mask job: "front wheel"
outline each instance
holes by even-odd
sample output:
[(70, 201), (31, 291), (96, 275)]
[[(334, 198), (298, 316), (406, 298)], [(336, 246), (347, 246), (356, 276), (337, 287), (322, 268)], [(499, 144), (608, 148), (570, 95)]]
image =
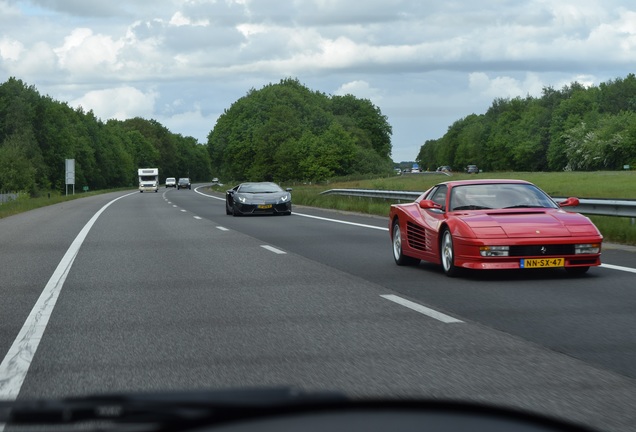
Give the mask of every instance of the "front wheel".
[(446, 275), (450, 277), (456, 276), (459, 270), (455, 265), (454, 260), (454, 251), (452, 235), (448, 229), (443, 230), (440, 245), (440, 256), (442, 264), (443, 269)]
[(236, 205), (237, 204), (233, 204), (232, 207), (232, 215), (236, 217), (241, 216), (241, 214)]
[(394, 222), (392, 230), (393, 235), (392, 238), (392, 244), (393, 256), (395, 261), (397, 265), (402, 266), (410, 266), (419, 264), (420, 260), (403, 254), (401, 232), (398, 219), (397, 218)]

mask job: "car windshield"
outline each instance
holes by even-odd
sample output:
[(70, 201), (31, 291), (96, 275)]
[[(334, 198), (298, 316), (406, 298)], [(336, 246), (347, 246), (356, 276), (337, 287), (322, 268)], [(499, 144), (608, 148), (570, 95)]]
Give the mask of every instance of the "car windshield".
[(244, 184), (239, 187), (238, 192), (243, 193), (274, 193), (284, 191), (277, 184), (273, 183), (247, 183), (249, 184)]
[(505, 183), (507, 184), (486, 184), (464, 185), (456, 186), (452, 188), (450, 198), (450, 211), (469, 210), (496, 209), (521, 208), (556, 208), (558, 207), (551, 198), (534, 185), (529, 184), (525, 184)]

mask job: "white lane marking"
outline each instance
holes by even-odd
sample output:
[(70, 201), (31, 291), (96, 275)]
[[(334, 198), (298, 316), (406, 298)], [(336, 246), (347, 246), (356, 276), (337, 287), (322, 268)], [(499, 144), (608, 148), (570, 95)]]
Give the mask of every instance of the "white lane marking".
[(201, 187), (205, 187), (206, 186), (201, 186), (194, 189), (194, 191), (198, 194), (206, 197), (211, 198), (222, 201), (225, 201), (226, 199), (224, 196), (223, 198), (207, 194), (199, 191), (198, 189)]
[(283, 251), (274, 247), (267, 245), (261, 245), (261, 247), (277, 254), (285, 254), (287, 253)]
[(198, 220), (202, 220), (202, 218), (198, 216), (194, 216), (194, 218)]
[(186, 210), (184, 209), (179, 210), (182, 212), (186, 212)]
[(178, 206), (177, 205), (173, 205), (173, 208), (177, 208)]
[(294, 215), (320, 220), (350, 225), (366, 228), (375, 229), (377, 230), (388, 231), (388, 227), (380, 227), (372, 225), (357, 223), (328, 218), (298, 213), (293, 213)]
[(101, 214), (113, 203), (123, 198), (138, 193), (134, 192), (117, 198), (104, 205), (87, 223), (82, 229), (72, 243), (55, 270), (42, 292), (22, 327), (18, 335), (8, 351), (0, 366), (0, 400), (15, 400), (20, 391), (52, 313), (67, 276), (83, 242), (94, 224)]
[(222, 226), (218, 226), (216, 227), (218, 230), (225, 231), (229, 231), (229, 229)]
[(442, 313), (405, 299), (395, 295), (381, 295), (381, 297), (406, 307), (423, 314), (440, 321), (446, 323), (463, 323), (463, 321), (457, 319)]
[(627, 272), (636, 273), (636, 269), (634, 268), (632, 268), (620, 266), (608, 264), (603, 263), (603, 264), (600, 265), (600, 267), (607, 268), (615, 270), (623, 271)]

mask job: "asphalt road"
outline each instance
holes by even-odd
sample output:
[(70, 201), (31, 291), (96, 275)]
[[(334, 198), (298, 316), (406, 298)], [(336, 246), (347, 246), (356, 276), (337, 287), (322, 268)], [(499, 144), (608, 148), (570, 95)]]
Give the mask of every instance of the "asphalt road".
[[(636, 418), (633, 402), (636, 398), (636, 273), (612, 268), (595, 268), (582, 278), (569, 278), (561, 271), (478, 273), (455, 279), (447, 278), (436, 266), (398, 267), (393, 262), (385, 219), (296, 207), (291, 217), (226, 217), (222, 197), (204, 195), (198, 191), (169, 189), (155, 194), (119, 193), (73, 201), (0, 220), (0, 299), (0, 396), (41, 397), (124, 391), (212, 388), (290, 384), (310, 389), (337, 389), (355, 395), (446, 397), (490, 402), (560, 416), (612, 431), (633, 430)], [(636, 269), (636, 252), (606, 248), (603, 263)], [(34, 330), (23, 338), (18, 336), (28, 322)], [(103, 212), (81, 233), (100, 208)], [(81, 245), (74, 239), (85, 234)]]

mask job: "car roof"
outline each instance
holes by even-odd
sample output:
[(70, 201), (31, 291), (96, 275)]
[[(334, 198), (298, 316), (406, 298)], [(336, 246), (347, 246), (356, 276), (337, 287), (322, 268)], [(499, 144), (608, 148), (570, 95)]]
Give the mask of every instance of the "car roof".
[(476, 179), (474, 180), (453, 180), (441, 183), (439, 184), (444, 184), (450, 186), (450, 187), (468, 185), (493, 184), (531, 184), (533, 183), (524, 180), (514, 179)]
[(273, 182), (246, 182), (242, 183), (238, 186), (249, 185), (256, 185), (260, 184), (275, 185), (280, 187), (279, 185)]

